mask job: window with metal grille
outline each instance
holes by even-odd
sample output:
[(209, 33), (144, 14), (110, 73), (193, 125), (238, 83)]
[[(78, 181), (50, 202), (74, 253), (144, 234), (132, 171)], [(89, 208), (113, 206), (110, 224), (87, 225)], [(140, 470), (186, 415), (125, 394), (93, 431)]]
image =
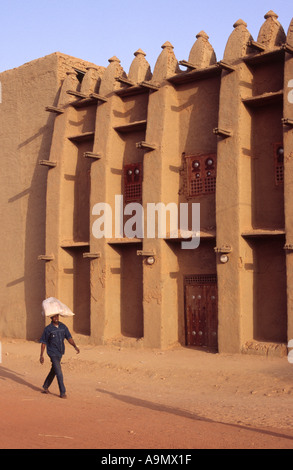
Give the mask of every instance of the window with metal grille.
[(275, 183), (277, 185), (282, 185), (284, 181), (284, 153), (283, 144), (281, 143), (275, 143), (274, 146), (274, 163)]
[(186, 275), (185, 278), (185, 284), (203, 284), (205, 285), (211, 283), (216, 283), (217, 281), (217, 275), (215, 274), (199, 274), (197, 275)]
[(123, 169), (124, 175), (124, 196), (125, 202), (140, 202), (142, 199), (142, 167), (141, 163), (131, 164), (125, 165)]
[(197, 196), (201, 195), (214, 193), (216, 188), (216, 154), (204, 154), (206, 155), (187, 156), (188, 191), (188, 197)]

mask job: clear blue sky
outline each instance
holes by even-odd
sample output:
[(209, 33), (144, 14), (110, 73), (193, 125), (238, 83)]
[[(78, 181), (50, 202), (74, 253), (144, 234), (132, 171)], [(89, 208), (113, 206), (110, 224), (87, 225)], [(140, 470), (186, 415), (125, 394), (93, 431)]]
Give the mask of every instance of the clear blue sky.
[(1, 12), (0, 45), (0, 72), (16, 67), (30, 61), (57, 51), (104, 66), (108, 66), (108, 59), (115, 55), (121, 60), (122, 66), (127, 73), (135, 52), (139, 47), (146, 52), (148, 61), (153, 69), (163, 43), (168, 40), (173, 44), (175, 54), (178, 60), (187, 60), (196, 35), (202, 29), (208, 34), (218, 60), (222, 59), (226, 42), (233, 29), (233, 24), (240, 18), (247, 22), (249, 30), (255, 41), (267, 11), (272, 10), (279, 15), (279, 20), (286, 33), (293, 15), (293, 4), (292, 0), (140, 0), (0, 0)]

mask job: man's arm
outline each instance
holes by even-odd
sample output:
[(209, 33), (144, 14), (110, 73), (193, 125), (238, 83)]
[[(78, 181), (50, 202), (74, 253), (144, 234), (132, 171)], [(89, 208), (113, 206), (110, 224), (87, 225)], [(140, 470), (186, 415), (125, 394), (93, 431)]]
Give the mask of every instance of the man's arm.
[(43, 364), (44, 362), (44, 356), (43, 356), (46, 345), (43, 343), (41, 343), (41, 348), (40, 359), (40, 363)]
[(77, 353), (77, 354), (81, 352), (80, 351), (78, 347), (76, 345), (72, 337), (70, 338), (68, 338), (68, 342), (74, 347)]

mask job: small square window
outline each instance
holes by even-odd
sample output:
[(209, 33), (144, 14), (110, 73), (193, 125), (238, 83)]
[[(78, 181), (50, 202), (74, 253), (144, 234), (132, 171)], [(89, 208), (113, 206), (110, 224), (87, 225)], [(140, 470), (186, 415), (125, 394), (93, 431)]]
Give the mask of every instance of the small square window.
[(186, 157), (187, 161), (188, 189), (188, 196), (190, 197), (214, 193), (216, 188), (216, 154), (207, 154), (205, 155), (200, 155), (196, 156), (192, 155)]
[(141, 202), (142, 198), (142, 163), (136, 163), (132, 164), (125, 165), (123, 169), (124, 177), (124, 194), (125, 202)]

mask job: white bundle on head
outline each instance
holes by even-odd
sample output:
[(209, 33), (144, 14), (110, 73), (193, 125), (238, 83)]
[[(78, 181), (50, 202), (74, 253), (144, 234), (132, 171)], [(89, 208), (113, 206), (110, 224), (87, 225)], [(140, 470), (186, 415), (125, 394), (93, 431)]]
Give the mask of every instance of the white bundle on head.
[(63, 317), (69, 317), (74, 315), (74, 313), (64, 304), (59, 300), (53, 297), (49, 297), (42, 302), (42, 315), (45, 317), (49, 317), (57, 314)]

